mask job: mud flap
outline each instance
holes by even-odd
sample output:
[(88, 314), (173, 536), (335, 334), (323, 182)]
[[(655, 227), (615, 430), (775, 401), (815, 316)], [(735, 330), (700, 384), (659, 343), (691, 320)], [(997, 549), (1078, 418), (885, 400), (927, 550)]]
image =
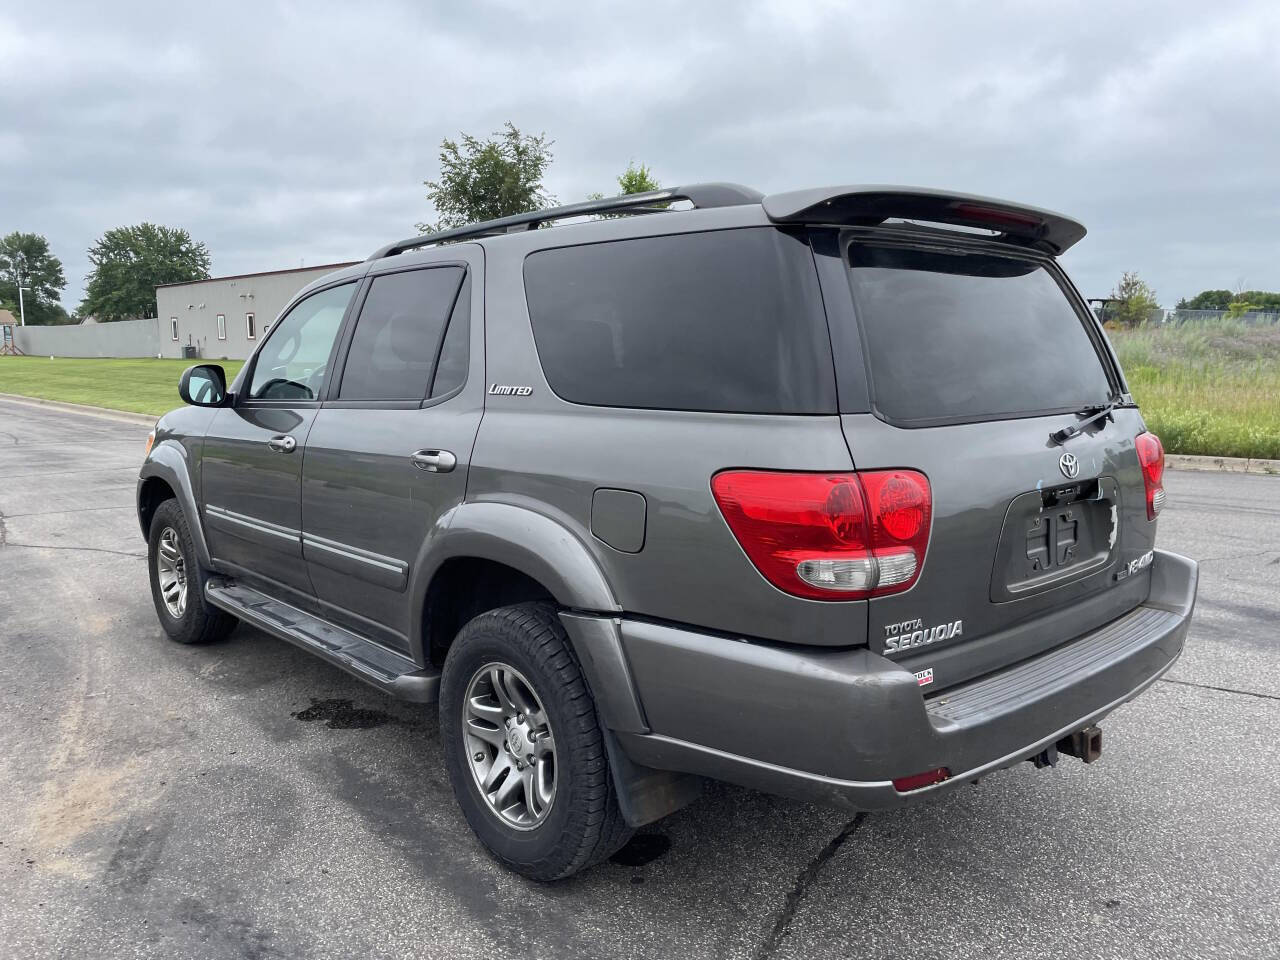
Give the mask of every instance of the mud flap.
[(662, 818), (696, 800), (702, 793), (704, 779), (696, 775), (658, 770), (634, 763), (621, 747), (612, 731), (602, 725), (601, 729), (621, 812), (629, 827), (637, 828)]

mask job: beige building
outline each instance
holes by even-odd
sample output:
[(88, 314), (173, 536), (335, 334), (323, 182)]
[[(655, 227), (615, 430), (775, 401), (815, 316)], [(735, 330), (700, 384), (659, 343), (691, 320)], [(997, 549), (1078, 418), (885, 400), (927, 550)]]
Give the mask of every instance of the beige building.
[(158, 320), (159, 352), (165, 356), (182, 357), (184, 347), (194, 347), (197, 356), (208, 359), (245, 359), (295, 294), (310, 282), (352, 263), (336, 263), (312, 267), (211, 278), (207, 280), (161, 285), (156, 288)]

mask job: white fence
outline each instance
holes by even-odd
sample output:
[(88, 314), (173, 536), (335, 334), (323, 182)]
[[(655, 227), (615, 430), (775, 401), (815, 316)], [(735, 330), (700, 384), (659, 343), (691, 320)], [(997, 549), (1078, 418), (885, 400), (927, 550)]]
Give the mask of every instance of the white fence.
[[(1229, 311), (1184, 309), (1165, 310), (1162, 322), (1173, 323), (1200, 322), (1210, 323), (1223, 321), (1230, 318)], [(1264, 325), (1280, 323), (1280, 312), (1250, 311), (1232, 319), (1251, 325)]]
[(13, 327), (14, 343), (23, 353), (34, 356), (85, 357), (153, 357), (161, 352), (161, 344), (158, 318), (96, 324), (44, 326), (31, 325)]

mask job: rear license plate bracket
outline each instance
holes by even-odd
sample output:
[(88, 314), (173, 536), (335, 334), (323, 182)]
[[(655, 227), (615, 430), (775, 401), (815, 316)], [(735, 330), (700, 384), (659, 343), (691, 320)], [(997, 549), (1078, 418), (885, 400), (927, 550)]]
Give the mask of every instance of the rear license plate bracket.
[(1006, 601), (1033, 594), (1079, 578), (1105, 566), (1110, 561), (1114, 540), (1117, 498), (1115, 483), (1108, 477), (1044, 490), (1032, 491), (1015, 498), (1009, 508), (1001, 534), (992, 581), (992, 602)]

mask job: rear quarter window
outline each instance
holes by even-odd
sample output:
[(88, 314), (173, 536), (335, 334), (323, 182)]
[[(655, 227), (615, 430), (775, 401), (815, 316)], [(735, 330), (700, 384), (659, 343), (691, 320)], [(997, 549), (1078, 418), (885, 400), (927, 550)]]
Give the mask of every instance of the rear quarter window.
[(848, 250), (855, 311), (867, 356), (867, 371), (877, 412), (891, 422), (909, 425), (1021, 417), (1079, 409), (1108, 402), (1113, 389), (1095, 343), (1063, 288), (1040, 261), (982, 253), (855, 243)]
[(526, 258), (524, 272), (527, 301), (539, 358), (550, 387), (559, 397), (575, 403), (616, 407), (749, 413), (814, 414), (835, 412), (834, 371), (813, 259), (805, 241), (772, 228), (750, 228), (625, 240), (539, 251)]

